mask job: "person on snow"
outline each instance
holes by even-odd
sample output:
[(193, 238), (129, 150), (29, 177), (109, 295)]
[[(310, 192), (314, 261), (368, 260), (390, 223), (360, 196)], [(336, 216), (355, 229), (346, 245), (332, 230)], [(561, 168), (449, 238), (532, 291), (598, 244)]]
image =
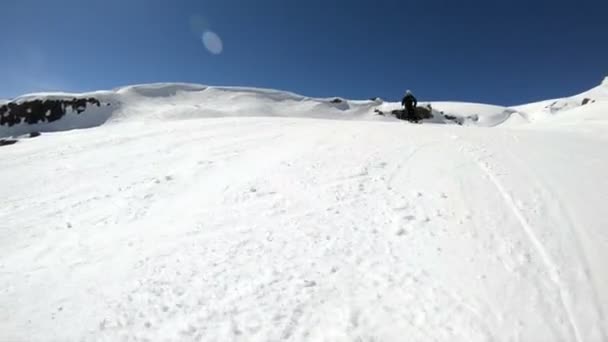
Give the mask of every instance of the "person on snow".
[(405, 95), (402, 101), (402, 106), (406, 108), (405, 109), (407, 113), (407, 120), (413, 121), (417, 122), (418, 120), (416, 116), (415, 110), (417, 106), (417, 100), (410, 90), (407, 90)]

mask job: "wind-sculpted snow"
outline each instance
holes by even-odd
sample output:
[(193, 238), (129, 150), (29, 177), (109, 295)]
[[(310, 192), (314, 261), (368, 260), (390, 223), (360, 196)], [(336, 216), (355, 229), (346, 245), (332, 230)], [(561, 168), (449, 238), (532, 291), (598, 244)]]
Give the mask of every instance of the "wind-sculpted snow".
[[(113, 90), (79, 94), (59, 93), (26, 95), (11, 101), (0, 103), (0, 137), (13, 136), (38, 131), (60, 131), (81, 128), (88, 128), (120, 122), (149, 122), (228, 117), (285, 117), (377, 121), (397, 121), (390, 113), (400, 108), (400, 104), (379, 99), (358, 101), (335, 98), (310, 98), (292, 93), (275, 90), (238, 87), (212, 87), (194, 84), (159, 83), (124, 87)], [(429, 108), (431, 115), (420, 121), (425, 124), (452, 124), (489, 127), (502, 125), (515, 126), (550, 118), (576, 108), (608, 99), (608, 85), (604, 84), (589, 91), (570, 98), (552, 100), (511, 108), (482, 104), (454, 102), (428, 102), (420, 104), (420, 110)]]
[(2, 105), (2, 125), (0, 125), (0, 136), (18, 135), (35, 131), (58, 131), (99, 126), (103, 124), (130, 121), (146, 122), (223, 117), (289, 117), (343, 119), (349, 120), (360, 119), (373, 119), (373, 107), (379, 103), (372, 101), (352, 101), (342, 100), (338, 103), (335, 98), (321, 99), (309, 98), (286, 92), (262, 89), (231, 87), (210, 87), (192, 84), (166, 84), (162, 83), (124, 87), (112, 91), (78, 94), (34, 94), (21, 97)]

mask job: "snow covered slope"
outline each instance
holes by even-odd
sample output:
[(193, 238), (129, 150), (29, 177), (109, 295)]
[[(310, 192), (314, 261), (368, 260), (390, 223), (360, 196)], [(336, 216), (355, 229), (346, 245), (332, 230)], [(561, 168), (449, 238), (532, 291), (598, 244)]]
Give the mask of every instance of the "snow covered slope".
[[(160, 83), (125, 87), (114, 90), (79, 94), (61, 93), (26, 95), (10, 101), (0, 102), (0, 138), (38, 131), (47, 132), (96, 127), (108, 123), (131, 121), (143, 122), (224, 117), (292, 117), (355, 120), (394, 121), (394, 118), (376, 115), (378, 110), (385, 112), (401, 108), (400, 103), (376, 101), (356, 101), (337, 98), (310, 98), (291, 93), (265, 89), (229, 87), (211, 87), (193, 84)], [(456, 102), (437, 102), (421, 103), (420, 106), (431, 106), (434, 117), (423, 123), (457, 124), (491, 127), (500, 125), (513, 126), (550, 119), (586, 104), (608, 101), (608, 79), (604, 81), (601, 85), (588, 91), (569, 98), (543, 101), (511, 108), (484, 104)], [(75, 105), (76, 101), (90, 100), (89, 103)]]
[(538, 102), (514, 107), (512, 108), (519, 112), (530, 121), (540, 121), (551, 118), (558, 114), (581, 107), (581, 106), (594, 103), (598, 101), (603, 102), (608, 100), (608, 77), (606, 77), (600, 85), (592, 89), (568, 98), (548, 100)]
[(69, 100), (75, 98), (94, 98), (103, 105), (87, 106), (80, 114), (68, 105), (64, 116), (53, 122), (44, 121), (36, 124), (29, 124), (22, 120), (12, 126), (0, 125), (0, 137), (27, 133), (33, 131), (60, 131), (78, 128), (89, 128), (99, 126), (103, 124), (129, 121), (148, 122), (221, 117), (294, 117), (344, 119), (363, 119), (368, 118), (381, 119), (373, 114), (373, 109), (380, 103), (375, 101), (348, 101), (336, 98), (320, 99), (309, 98), (286, 92), (261, 89), (229, 87), (210, 87), (192, 84), (172, 84), (160, 83), (125, 87), (111, 91), (77, 94), (58, 93), (52, 94), (33, 94), (20, 97), (12, 101), (17, 104), (33, 101), (60, 100)]
[[(311, 99), (279, 92), (236, 88), (209, 88), (191, 85), (129, 87), (90, 95), (111, 106), (92, 106), (106, 122), (92, 129), (48, 133), (0, 149), (0, 341), (137, 341), (608, 341), (608, 218), (604, 207), (608, 200), (608, 133), (606, 101), (601, 100), (553, 115), (545, 121), (509, 127), (502, 124), (490, 129), (449, 125), (415, 125), (373, 115), (378, 102)], [(435, 103), (436, 108), (499, 122), (506, 108)]]
[[(8, 103), (0, 103), (0, 137), (14, 136), (36, 131), (50, 132), (92, 127), (126, 121), (151, 122), (220, 117), (291, 117), (383, 121), (396, 119), (377, 115), (376, 110), (390, 110), (399, 108), (401, 104), (381, 101), (356, 101), (337, 98), (310, 98), (286, 92), (262, 89), (229, 87), (213, 87), (191, 84), (174, 84), (160, 83), (125, 87), (110, 91), (76, 94), (64, 93), (42, 94), (32, 94), (20, 97)], [(480, 104), (449, 102), (437, 102), (429, 104), (434, 106), (434, 118), (424, 122), (429, 123), (454, 124), (454, 121), (479, 126), (495, 126), (508, 120), (514, 110), (503, 107)], [(450, 117), (459, 120), (447, 120), (444, 114)]]

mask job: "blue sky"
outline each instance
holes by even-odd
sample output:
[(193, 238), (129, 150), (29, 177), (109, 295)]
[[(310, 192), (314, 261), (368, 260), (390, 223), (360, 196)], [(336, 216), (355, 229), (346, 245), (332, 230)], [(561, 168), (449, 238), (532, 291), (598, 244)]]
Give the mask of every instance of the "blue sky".
[[(313, 96), (341, 96), (349, 98), (381, 97), (394, 100), (400, 98), (405, 89), (412, 89), (420, 100), (462, 100), (510, 105), (573, 94), (597, 85), (608, 72), (608, 1), (522, 1), (460, 1), (448, 0), (408, 1), (310, 0), (306, 1), (274, 0), (3, 0), (0, 4), (0, 39), (2, 50), (0, 57), (0, 98), (10, 98), (27, 92), (51, 90), (81, 91), (112, 88), (128, 84), (169, 81), (276, 88)], [(222, 53), (212, 54), (203, 44), (201, 37), (204, 31), (214, 31), (222, 40)]]

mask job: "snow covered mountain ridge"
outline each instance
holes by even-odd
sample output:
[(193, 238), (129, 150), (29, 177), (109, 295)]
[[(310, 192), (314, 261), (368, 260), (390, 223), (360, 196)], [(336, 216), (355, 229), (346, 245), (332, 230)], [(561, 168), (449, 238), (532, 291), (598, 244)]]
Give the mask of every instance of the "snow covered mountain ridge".
[(228, 117), (259, 117), (264, 116), (287, 117), (328, 117), (349, 119), (360, 118), (371, 112), (378, 103), (371, 101), (348, 101), (340, 99), (313, 99), (290, 93), (273, 90), (235, 87), (211, 87), (193, 84), (160, 83), (154, 84), (128, 86), (109, 91), (100, 91), (80, 94), (62, 93), (36, 94), (21, 96), (0, 107), (0, 136), (23, 134), (32, 130), (53, 131), (95, 127), (100, 125), (127, 121), (131, 122), (168, 121), (201, 118)]
[[(400, 107), (398, 103), (385, 102), (379, 99), (373, 100), (356, 101), (337, 98), (311, 98), (291, 93), (274, 90), (236, 87), (211, 87), (193, 84), (160, 83), (124, 87), (109, 91), (100, 91), (88, 93), (46, 93), (25, 95), (0, 104), (0, 137), (29, 133), (35, 131), (59, 131), (95, 127), (103, 124), (128, 121), (175, 120), (221, 117), (293, 117), (356, 120), (392, 120), (376, 115), (380, 111), (389, 111)], [(544, 101), (510, 108), (483, 104), (448, 102), (421, 103), (422, 107), (431, 105), (434, 118), (427, 123), (461, 123), (479, 126), (515, 125), (547, 119), (559, 113), (575, 109), (585, 104), (608, 99), (608, 76), (600, 86), (578, 95), (568, 98)], [(452, 117), (458, 120), (445, 120)]]

